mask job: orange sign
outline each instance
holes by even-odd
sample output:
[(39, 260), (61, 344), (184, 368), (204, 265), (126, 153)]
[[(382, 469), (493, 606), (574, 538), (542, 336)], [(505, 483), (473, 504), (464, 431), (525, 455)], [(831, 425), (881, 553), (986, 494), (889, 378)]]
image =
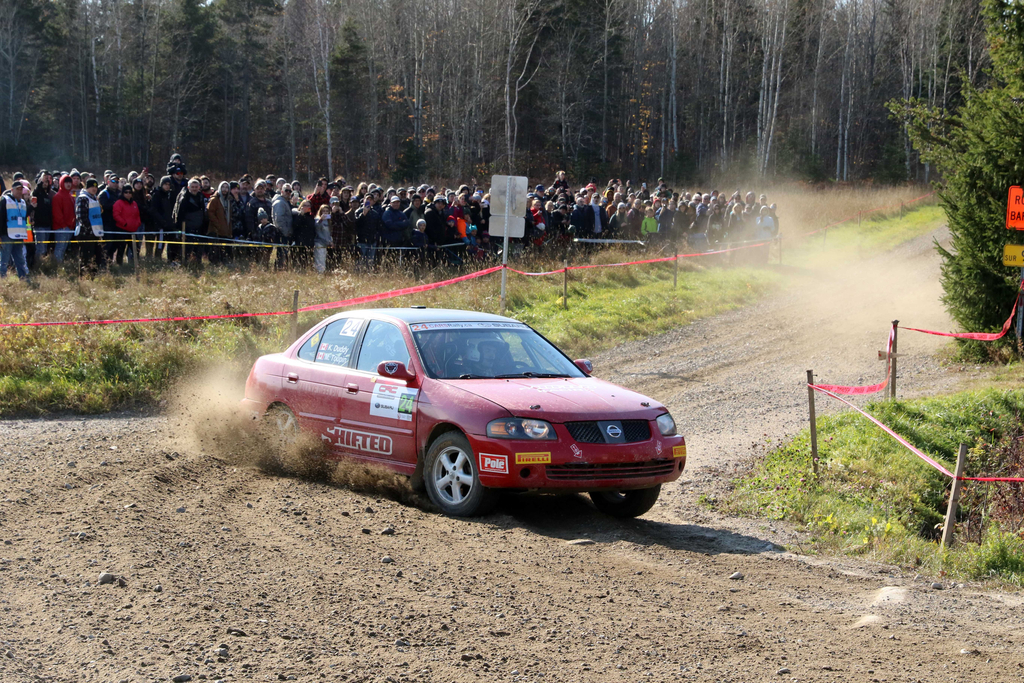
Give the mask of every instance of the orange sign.
[(1024, 230), (1024, 189), (1020, 186), (1010, 186), (1008, 193), (1006, 220), (1006, 225), (1007, 229)]

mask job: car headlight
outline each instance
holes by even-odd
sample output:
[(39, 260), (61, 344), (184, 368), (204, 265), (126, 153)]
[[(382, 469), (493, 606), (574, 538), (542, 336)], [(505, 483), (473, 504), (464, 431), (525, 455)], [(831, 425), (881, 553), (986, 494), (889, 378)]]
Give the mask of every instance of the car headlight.
[(656, 420), (656, 424), (661, 435), (664, 436), (676, 436), (676, 426), (673, 419), (669, 413), (666, 413), (659, 416)]
[(491, 421), (487, 426), (486, 432), (489, 437), (505, 439), (520, 439), (553, 440), (557, 438), (551, 424), (543, 420), (510, 418)]

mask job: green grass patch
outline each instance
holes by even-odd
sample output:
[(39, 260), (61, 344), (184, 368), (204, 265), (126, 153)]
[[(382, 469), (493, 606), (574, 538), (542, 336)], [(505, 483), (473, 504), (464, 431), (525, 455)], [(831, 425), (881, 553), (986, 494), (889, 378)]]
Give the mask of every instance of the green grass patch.
[(570, 277), (568, 310), (563, 308), (561, 292), (560, 277), (545, 286), (535, 282), (525, 284), (518, 281), (512, 290), (510, 314), (532, 326), (575, 357), (587, 356), (622, 342), (639, 339), (674, 329), (694, 321), (748, 304), (765, 293), (780, 278), (773, 271), (753, 269), (689, 269), (680, 271), (677, 287), (673, 288), (671, 266), (638, 266), (604, 271), (598, 274), (577, 275), (588, 271), (573, 271)]
[(824, 259), (833, 257), (838, 251), (848, 256), (865, 257), (892, 249), (903, 243), (934, 231), (946, 222), (946, 216), (940, 206), (923, 204), (908, 210), (902, 217), (882, 212), (864, 215), (860, 223), (854, 220), (829, 229), (826, 234), (819, 233), (798, 244), (793, 251), (794, 256), (813, 264), (818, 264)]
[[(961, 539), (978, 541), (958, 543), (954, 550), (943, 552), (937, 545), (951, 481), (900, 445), (871, 422), (853, 412), (819, 418), (819, 476), (812, 475), (808, 434), (806, 430), (785, 444), (768, 452), (737, 485), (726, 507), (741, 514), (793, 521), (808, 528), (815, 550), (862, 554), (908, 566), (925, 566), (935, 573), (974, 579), (996, 577), (1017, 585), (1024, 579), (1024, 542), (1020, 537), (1022, 519), (1005, 505), (1012, 486), (966, 482), (958, 529)], [(1019, 455), (1008, 459), (1008, 441), (1020, 445), (1021, 416), (1024, 411), (1024, 390), (989, 389), (920, 400), (869, 403), (866, 410), (952, 471), (960, 442), (970, 445), (966, 475), (1003, 474), (1018, 467)]]

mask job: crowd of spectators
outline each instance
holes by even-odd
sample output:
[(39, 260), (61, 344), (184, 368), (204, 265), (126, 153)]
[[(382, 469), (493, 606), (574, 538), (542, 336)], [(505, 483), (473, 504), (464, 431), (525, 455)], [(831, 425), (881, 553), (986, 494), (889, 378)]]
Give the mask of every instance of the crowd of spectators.
[[(7, 230), (0, 230), (0, 277), (13, 265), (21, 278), (48, 258), (63, 264), (73, 244), (83, 273), (93, 273), (132, 258), (166, 259), (171, 264), (261, 263), (274, 268), (312, 268), (321, 273), (349, 259), (359, 268), (372, 268), (385, 253), (399, 251), (413, 263), (453, 265), (496, 258), (502, 242), (490, 236), (490, 194), (474, 184), (452, 188), (427, 186), (386, 188), (372, 183), (348, 184), (343, 177), (318, 179), (306, 195), (300, 182), (270, 175), (260, 178), (246, 174), (237, 180), (214, 183), (206, 176), (190, 176), (180, 155), (174, 154), (159, 180), (147, 169), (121, 177), (109, 170), (98, 177), (75, 169), (65, 173), (41, 170), (32, 183), (18, 172), (10, 189), (0, 187), (0, 216)], [(685, 243), (689, 249), (708, 252), (726, 243), (772, 239), (778, 232), (778, 219), (766, 196), (674, 191), (660, 179), (655, 187), (612, 179), (600, 190), (594, 180), (574, 192), (560, 170), (550, 186), (536, 185), (528, 198), (524, 237), (515, 242), (528, 251), (563, 250), (575, 239), (598, 243), (609, 241)]]

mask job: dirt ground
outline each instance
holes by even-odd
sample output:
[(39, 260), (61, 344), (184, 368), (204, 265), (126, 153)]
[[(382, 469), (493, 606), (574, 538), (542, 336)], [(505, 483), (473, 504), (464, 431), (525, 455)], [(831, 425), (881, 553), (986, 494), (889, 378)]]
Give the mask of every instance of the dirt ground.
[[(187, 418), (180, 413), (4, 421), (0, 432), (0, 681), (330, 680), (335, 681), (1024, 681), (1022, 597), (946, 583), (857, 559), (807, 558), (782, 549), (799, 546), (799, 531), (761, 521), (720, 517), (696, 505), (698, 495), (720, 496), (736, 471), (748, 466), (757, 445), (800, 429), (806, 416), (805, 370), (812, 367), (828, 383), (878, 382), (885, 366), (876, 360), (892, 317), (920, 327), (950, 328), (938, 302), (937, 261), (928, 238), (873, 259), (813, 272), (790, 269), (795, 286), (761, 304), (608, 352), (594, 360), (597, 374), (665, 401), (689, 439), (689, 466), (682, 480), (666, 487), (656, 508), (639, 520), (619, 521), (599, 515), (584, 497), (508, 497), (495, 514), (474, 521), (444, 518), (424, 508), (392, 484), (360, 493), (317, 480), (269, 473), (189, 438), (198, 403)], [(900, 339), (900, 394), (912, 395), (953, 388), (977, 370), (940, 366), (934, 355), (943, 342), (905, 332)]]

